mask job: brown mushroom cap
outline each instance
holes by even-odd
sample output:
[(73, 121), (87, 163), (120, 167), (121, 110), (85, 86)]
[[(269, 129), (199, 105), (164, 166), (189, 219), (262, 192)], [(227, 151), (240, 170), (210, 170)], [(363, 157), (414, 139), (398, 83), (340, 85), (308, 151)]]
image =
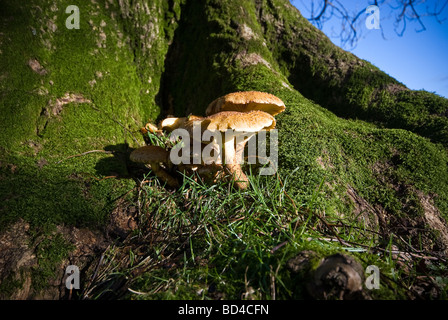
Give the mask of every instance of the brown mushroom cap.
[(258, 110), (245, 113), (246, 112), (226, 111), (214, 114), (206, 118), (211, 121), (207, 128), (209, 130), (217, 130), (224, 131), (228, 129), (232, 129), (236, 131), (257, 132), (263, 130), (269, 130), (275, 128), (276, 121), (273, 116), (268, 113)]
[(155, 125), (151, 123), (148, 123), (145, 125), (145, 129), (152, 133), (156, 133), (158, 129)]
[(185, 117), (178, 118), (174, 117), (169, 117), (160, 122), (159, 127), (159, 129), (164, 130), (172, 131), (182, 126), (187, 120), (187, 118)]
[(169, 152), (162, 148), (158, 146), (149, 145), (138, 148), (131, 153), (130, 158), (132, 161), (151, 165), (151, 169), (157, 177), (158, 177), (168, 185), (175, 188), (179, 186), (178, 181), (167, 172), (160, 166), (160, 162), (167, 164), (169, 164)]
[(238, 92), (230, 93), (215, 100), (209, 104), (206, 110), (206, 114), (207, 116), (224, 111), (232, 111), (245, 112), (253, 110), (260, 110), (268, 113), (274, 116), (284, 111), (285, 109), (285, 105), (282, 100), (274, 95), (265, 92), (253, 91), (246, 91), (242, 92)]
[(134, 150), (130, 155), (131, 161), (148, 164), (153, 163), (167, 162), (169, 158), (169, 152), (159, 146), (147, 145)]
[(186, 121), (182, 127), (191, 133), (195, 122), (199, 121), (201, 125), (201, 132), (208, 130), (213, 131), (217, 130), (223, 132), (229, 129), (235, 130), (237, 132), (258, 132), (262, 130), (270, 130), (275, 128), (276, 122), (274, 117), (268, 113), (258, 110), (246, 112), (229, 111), (225, 111), (213, 114), (205, 118), (194, 118), (190, 121)]

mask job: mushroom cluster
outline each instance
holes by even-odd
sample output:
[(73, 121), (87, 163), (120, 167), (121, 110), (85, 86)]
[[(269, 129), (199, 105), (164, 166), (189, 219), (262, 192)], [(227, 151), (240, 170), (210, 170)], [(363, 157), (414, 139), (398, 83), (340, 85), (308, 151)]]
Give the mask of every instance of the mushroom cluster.
[(285, 106), (282, 100), (269, 93), (254, 91), (230, 93), (215, 100), (208, 105), (205, 117), (192, 115), (179, 118), (169, 117), (160, 122), (158, 128), (149, 122), (141, 131), (162, 135), (166, 132), (172, 132), (177, 129), (185, 129), (190, 135), (190, 144), (194, 142), (195, 132), (200, 132), (200, 138), (207, 131), (211, 132), (211, 141), (205, 143), (201, 141), (201, 150), (210, 149), (217, 157), (201, 158), (200, 163), (190, 164), (190, 161), (186, 164), (179, 163), (176, 167), (170, 160), (169, 151), (157, 146), (144, 146), (133, 151), (129, 157), (132, 161), (151, 165), (152, 170), (157, 177), (171, 187), (178, 187), (180, 182), (170, 173), (173, 169), (186, 172), (195, 171), (201, 176), (211, 178), (215, 181), (222, 177), (229, 177), (233, 180), (236, 187), (240, 189), (246, 189), (249, 185), (247, 177), (241, 167), (242, 158), (247, 141), (258, 132), (262, 130), (268, 131), (274, 129), (276, 124), (274, 116), (284, 111)]

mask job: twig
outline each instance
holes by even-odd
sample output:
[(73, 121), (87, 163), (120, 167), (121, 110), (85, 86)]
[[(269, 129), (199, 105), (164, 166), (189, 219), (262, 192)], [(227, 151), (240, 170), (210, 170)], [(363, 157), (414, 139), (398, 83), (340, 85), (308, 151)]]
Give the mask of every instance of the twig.
[(276, 296), (275, 291), (276, 293), (275, 286), (275, 278), (273, 270), (272, 265), (270, 265), (270, 280), (271, 298), (272, 300), (276, 300)]
[(71, 158), (78, 157), (93, 153), (102, 153), (109, 154), (113, 153), (112, 151), (98, 150), (92, 150), (80, 154), (72, 155), (68, 157), (57, 162), (55, 163), (57, 164), (61, 163), (63, 161), (67, 160)]
[(130, 288), (127, 288), (128, 291), (135, 294), (140, 295), (147, 295), (148, 293), (141, 292), (134, 290)]
[(285, 241), (272, 248), (270, 252), (271, 252), (271, 254), (275, 253), (276, 251), (285, 245), (288, 244), (288, 241)]
[(389, 253), (401, 255), (402, 254), (408, 254), (414, 258), (417, 258), (427, 260), (434, 260), (438, 261), (443, 260), (443, 259), (436, 257), (426, 255), (422, 255), (410, 252), (403, 251), (397, 250), (388, 250), (383, 248), (377, 247), (370, 247), (370, 246), (355, 242), (345, 240), (330, 238), (309, 238), (306, 240), (313, 240), (317, 239), (318, 240), (333, 241), (333, 242), (337, 241), (346, 246), (351, 247), (354, 245), (370, 249), (372, 251), (391, 252)]

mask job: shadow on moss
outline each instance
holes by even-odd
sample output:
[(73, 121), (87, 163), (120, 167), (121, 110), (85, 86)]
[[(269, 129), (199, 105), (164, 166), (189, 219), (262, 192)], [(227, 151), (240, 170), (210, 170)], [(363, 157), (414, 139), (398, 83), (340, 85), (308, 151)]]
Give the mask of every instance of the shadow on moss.
[(128, 168), (128, 166), (133, 164), (129, 161), (129, 156), (133, 149), (129, 147), (128, 143), (122, 143), (114, 145), (109, 145), (103, 148), (107, 152), (113, 155), (99, 159), (95, 166), (95, 169), (98, 174), (105, 177), (114, 177), (119, 179), (123, 178), (130, 179), (130, 174)]

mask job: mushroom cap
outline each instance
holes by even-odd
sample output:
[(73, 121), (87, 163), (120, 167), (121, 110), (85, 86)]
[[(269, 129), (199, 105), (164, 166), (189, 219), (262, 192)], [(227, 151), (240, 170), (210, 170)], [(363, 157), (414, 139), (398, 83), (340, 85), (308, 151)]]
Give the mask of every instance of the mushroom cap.
[(178, 118), (174, 117), (169, 117), (160, 122), (159, 127), (161, 129), (172, 131), (182, 126), (187, 120), (187, 118), (185, 117)]
[(220, 112), (212, 115), (206, 118), (206, 120), (210, 120), (210, 123), (207, 127), (208, 130), (215, 130), (224, 131), (228, 129), (232, 129), (236, 131), (255, 132), (263, 130), (269, 130), (275, 128), (276, 122), (274, 117), (270, 114), (259, 110), (247, 112), (228, 111)]
[(158, 128), (154, 125), (152, 123), (148, 123), (143, 127), (142, 127), (140, 131), (144, 134), (148, 133), (149, 132), (154, 134), (159, 132)]
[(156, 126), (151, 123), (147, 123), (145, 126), (145, 129), (152, 133), (156, 133), (158, 129)]
[(145, 164), (152, 163), (167, 162), (169, 158), (169, 152), (161, 147), (152, 145), (148, 145), (135, 149), (130, 155), (130, 160), (134, 162), (145, 163)]
[(262, 130), (270, 130), (275, 128), (276, 122), (274, 117), (270, 114), (259, 110), (245, 112), (229, 111), (225, 111), (214, 114), (200, 120), (196, 119), (196, 118), (186, 122), (182, 127), (192, 133), (194, 123), (199, 121), (201, 125), (201, 133), (206, 130), (215, 131), (217, 130), (223, 132), (230, 129), (239, 132), (258, 132)]
[(245, 112), (253, 110), (260, 110), (268, 113), (274, 116), (284, 111), (285, 109), (285, 105), (283, 101), (274, 95), (265, 92), (253, 91), (246, 91), (242, 92), (238, 92), (230, 93), (215, 100), (209, 104), (206, 110), (206, 116), (225, 111), (234, 111)]

